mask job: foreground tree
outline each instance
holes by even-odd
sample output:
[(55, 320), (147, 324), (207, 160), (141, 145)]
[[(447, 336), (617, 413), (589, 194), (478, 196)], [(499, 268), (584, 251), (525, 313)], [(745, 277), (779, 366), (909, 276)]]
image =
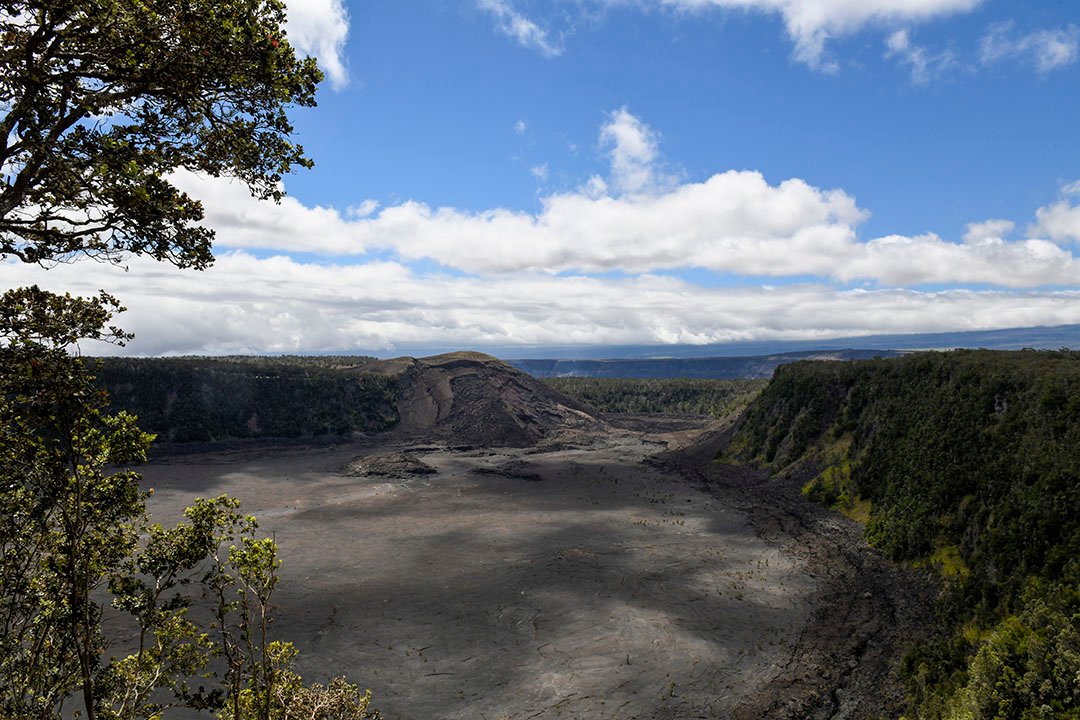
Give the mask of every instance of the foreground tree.
[[(156, 718), (176, 706), (215, 711), (222, 720), (352, 720), (377, 716), (357, 688), (341, 680), (309, 687), (290, 669), (295, 650), (269, 638), (270, 596), (277, 583), (278, 562), (273, 541), (257, 538), (255, 520), (239, 515), (237, 501), (225, 497), (197, 502), (175, 528), (149, 523), (137, 473), (123, 468), (142, 461), (151, 440), (126, 413), (107, 414), (107, 398), (93, 385), (94, 364), (77, 357), (77, 342), (88, 339), (122, 344), (131, 338), (108, 323), (120, 307), (113, 297), (74, 298), (33, 287), (7, 291), (0, 301), (0, 718), (56, 719), (82, 711), (89, 719)], [(312, 106), (321, 74), (311, 58), (298, 58), (283, 33), (284, 7), (280, 0), (12, 0), (0, 6), (0, 256), (46, 267), (87, 257), (114, 263), (142, 254), (183, 267), (202, 269), (211, 264), (213, 231), (200, 225), (203, 208), (169, 181), (179, 170), (239, 178), (258, 198), (280, 200), (282, 174), (312, 164), (290, 138), (289, 107)], [(130, 654), (113, 660), (117, 647), (101, 625), (109, 605), (129, 618), (136, 640)]]
[(168, 181), (169, 174), (179, 169), (241, 179), (258, 198), (281, 198), (280, 177), (294, 167), (312, 165), (290, 138), (293, 129), (285, 112), (291, 106), (313, 106), (316, 87), (322, 76), (312, 58), (299, 59), (283, 34), (284, 5), (277, 0), (13, 0), (0, 7), (0, 256), (46, 264), (88, 256), (117, 262), (132, 252), (200, 269), (210, 264), (213, 231), (195, 224), (202, 219), (202, 207)]

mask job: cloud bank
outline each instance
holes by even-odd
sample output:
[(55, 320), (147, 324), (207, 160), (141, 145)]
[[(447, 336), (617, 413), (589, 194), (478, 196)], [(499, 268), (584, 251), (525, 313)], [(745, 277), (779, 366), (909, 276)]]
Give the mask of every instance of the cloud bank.
[(813, 277), (840, 283), (867, 282), (879, 287), (906, 287), (940, 283), (985, 284), (1018, 289), (1073, 284), (1080, 275), (1080, 261), (1059, 243), (1080, 238), (1080, 211), (1069, 198), (1038, 210), (1028, 239), (1008, 239), (1013, 225), (988, 223), (968, 232), (962, 241), (949, 241), (933, 233), (860, 239), (857, 228), (870, 215), (844, 190), (818, 188), (797, 177), (772, 184), (757, 171), (724, 171), (699, 182), (682, 182), (660, 171), (657, 133), (624, 107), (611, 113), (600, 131), (600, 143), (609, 156), (610, 168), (606, 178), (596, 177), (580, 189), (541, 197), (541, 209), (534, 214), (500, 207), (477, 212), (408, 201), (379, 210), (367, 203), (364, 213), (343, 214), (332, 208), (307, 207), (291, 197), (278, 206), (253, 201), (241, 186), (186, 174), (176, 177), (181, 187), (205, 203), (209, 225), (218, 231), (217, 246), (361, 257), (370, 252), (391, 253), (403, 261), (430, 261), (449, 269), (476, 275), (516, 273), (643, 273), (695, 268), (741, 276), (765, 278)]
[(729, 170), (695, 182), (663, 172), (658, 133), (624, 107), (609, 113), (597, 139), (611, 166), (579, 188), (545, 196), (539, 210), (434, 208), (415, 200), (383, 207), (369, 198), (346, 210), (307, 206), (291, 196), (278, 205), (254, 201), (242, 186), (183, 172), (174, 177), (178, 184), (205, 204), (208, 223), (218, 231), (216, 265), (204, 273), (180, 270), (137, 257), (127, 270), (90, 262), (44, 271), (11, 261), (1, 265), (0, 286), (37, 284), (87, 295), (106, 287), (132, 309), (120, 322), (139, 337), (126, 351), (141, 354), (192, 353), (377, 351), (390, 353), (400, 344), (438, 346), (711, 343), (756, 339), (800, 339), (1080, 323), (1080, 266), (1072, 248), (1080, 239), (1080, 182), (1064, 186), (1058, 199), (1036, 211), (1025, 237), (1017, 237), (1014, 221), (998, 218), (972, 223), (955, 242), (933, 233), (862, 238), (858, 230), (869, 213), (845, 190), (821, 188), (799, 178), (771, 181), (758, 172)]
[[(331, 265), (298, 261), (283, 257), (257, 258), (243, 251), (221, 254), (215, 266), (203, 273), (183, 272), (143, 259), (133, 261), (127, 271), (99, 264), (60, 267), (42, 275), (31, 267), (10, 263), (3, 268), (5, 281), (15, 284), (39, 283), (49, 288), (87, 294), (106, 286), (131, 309), (118, 319), (137, 338), (124, 352), (143, 354), (220, 354), (224, 353), (376, 351), (390, 353), (401, 343), (473, 348), (487, 345), (700, 344), (741, 340), (827, 338), (870, 334), (970, 330), (1020, 326), (1080, 323), (1080, 291), (1017, 292), (957, 290), (922, 292), (902, 289), (840, 290), (816, 283), (777, 287), (704, 288), (672, 277), (649, 275), (620, 279), (525, 274), (497, 279), (420, 274), (399, 263), (383, 262), (360, 265)], [(113, 348), (86, 347), (86, 352), (116, 352)]]

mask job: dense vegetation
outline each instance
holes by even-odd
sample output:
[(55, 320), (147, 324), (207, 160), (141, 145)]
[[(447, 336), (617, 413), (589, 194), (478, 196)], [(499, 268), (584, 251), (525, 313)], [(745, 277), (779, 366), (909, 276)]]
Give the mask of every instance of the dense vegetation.
[(113, 407), (138, 416), (141, 428), (157, 434), (160, 440), (176, 442), (207, 441), (237, 438), (265, 437), (294, 438), (384, 431), (396, 423), (396, 381), (386, 376), (365, 372), (360, 368), (368, 358), (238, 357), (216, 358), (189, 357), (149, 359), (108, 358), (98, 372), (99, 383), (110, 393)]
[[(371, 719), (370, 696), (342, 678), (308, 685), (292, 668), (296, 650), (273, 638), (271, 596), (279, 579), (276, 543), (257, 536), (255, 520), (238, 513), (239, 501), (225, 497), (196, 501), (172, 529), (149, 521), (139, 475), (129, 467), (144, 460), (151, 439), (125, 411), (111, 413), (107, 393), (94, 385), (95, 364), (77, 356), (80, 340), (126, 343), (132, 336), (109, 323), (123, 309), (109, 293), (79, 299), (32, 286), (0, 292), (0, 718), (7, 720), (160, 720), (179, 708), (212, 712), (220, 720)], [(212, 263), (213, 229), (204, 224), (203, 206), (170, 182), (182, 171), (237, 180), (259, 199), (282, 199), (282, 175), (313, 164), (293, 138), (289, 109), (313, 106), (321, 74), (314, 59), (297, 55), (286, 37), (284, 0), (100, 0), (6, 0), (0, 8), (0, 259), (48, 268), (86, 258), (119, 265), (138, 255), (185, 268), (204, 269)], [(167, 395), (171, 405), (188, 395)]]
[(891, 558), (938, 567), (945, 583), (940, 606), (947, 630), (939, 640), (913, 651), (904, 664), (913, 716), (929, 718), (1080, 718), (1080, 353), (959, 351), (850, 363), (801, 363), (783, 367), (749, 409), (728, 453), (738, 459), (753, 459), (809, 480), (803, 492), (866, 522), (867, 539)]
[(543, 381), (563, 394), (583, 402), (601, 412), (622, 413), (698, 414), (721, 417), (743, 409), (766, 384), (764, 380), (637, 379), (563, 377), (547, 379)]

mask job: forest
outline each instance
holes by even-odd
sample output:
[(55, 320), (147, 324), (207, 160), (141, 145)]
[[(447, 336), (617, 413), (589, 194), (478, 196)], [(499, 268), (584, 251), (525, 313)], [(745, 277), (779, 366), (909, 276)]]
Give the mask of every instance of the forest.
[(545, 383), (564, 394), (585, 403), (600, 412), (642, 414), (683, 414), (708, 415), (719, 418), (737, 412), (747, 405), (768, 383), (764, 380), (717, 380), (676, 378), (654, 379), (564, 377), (544, 379)]
[(378, 432), (391, 428), (397, 421), (397, 381), (387, 376), (363, 371), (361, 367), (370, 357), (282, 357), (196, 357), (144, 359), (104, 358), (97, 372), (98, 384), (110, 394), (112, 406), (138, 416), (141, 427), (166, 442), (202, 442), (255, 437), (304, 438)]
[(926, 718), (1079, 718), (1080, 710), (1080, 353), (1064, 351), (954, 351), (848, 363), (808, 362), (783, 366), (747, 411), (721, 461), (754, 461), (803, 484), (803, 494), (864, 522), (867, 540), (892, 559), (935, 570), (943, 584), (938, 606), (942, 627), (939, 637), (914, 649), (904, 660), (903, 671), (913, 713)]

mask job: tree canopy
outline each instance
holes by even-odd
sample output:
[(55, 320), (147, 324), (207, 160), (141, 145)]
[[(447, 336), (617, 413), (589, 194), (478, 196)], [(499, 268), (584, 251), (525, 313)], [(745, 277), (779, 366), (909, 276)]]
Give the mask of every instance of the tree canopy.
[(281, 199), (280, 177), (295, 166), (308, 167), (312, 163), (290, 137), (293, 129), (286, 112), (290, 106), (312, 106), (321, 74), (313, 58), (298, 58), (283, 32), (285, 9), (279, 0), (16, 0), (0, 6), (0, 243), (0, 255), (46, 265), (86, 256), (117, 262), (131, 254), (144, 254), (185, 267), (205, 268), (212, 262), (213, 229), (201, 226), (202, 206), (170, 183), (170, 173), (184, 169), (212, 176), (230, 176), (245, 182), (256, 197)]

